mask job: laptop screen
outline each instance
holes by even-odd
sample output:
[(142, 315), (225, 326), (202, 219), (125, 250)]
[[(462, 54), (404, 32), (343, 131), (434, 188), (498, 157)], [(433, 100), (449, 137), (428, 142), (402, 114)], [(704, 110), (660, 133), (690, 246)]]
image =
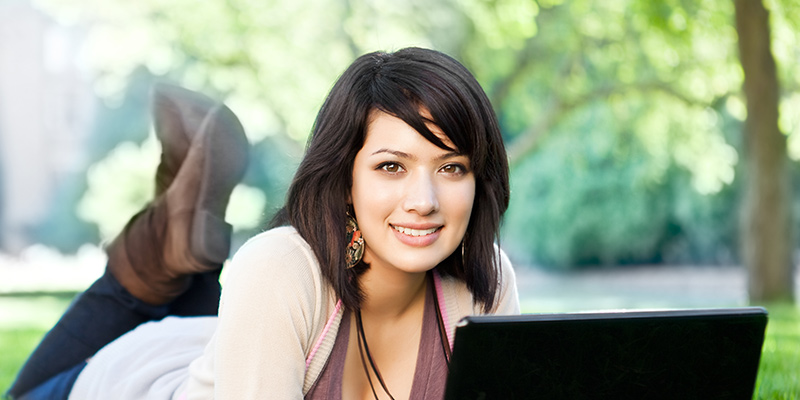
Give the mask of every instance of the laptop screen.
[(517, 316), (486, 316), (465, 318), (457, 328), (447, 384), (445, 399), (614, 399), (625, 398), (648, 399), (751, 399), (757, 374), (767, 320), (767, 312), (762, 307), (713, 309), (555, 314), (533, 314)]

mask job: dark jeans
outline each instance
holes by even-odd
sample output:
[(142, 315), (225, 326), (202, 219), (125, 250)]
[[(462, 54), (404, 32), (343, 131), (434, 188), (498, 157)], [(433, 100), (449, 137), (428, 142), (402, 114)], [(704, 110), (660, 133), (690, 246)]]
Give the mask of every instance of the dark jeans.
[(217, 315), (220, 294), (219, 271), (194, 275), (192, 284), (188, 291), (169, 304), (158, 306), (153, 306), (142, 302), (128, 293), (108, 271), (88, 289), (77, 297), (52, 329), (48, 332), (22, 368), (7, 394), (12, 399), (26, 400), (45, 399), (66, 399), (75, 381), (89, 358), (104, 346), (142, 323), (163, 318), (169, 315), (182, 316), (200, 316)]

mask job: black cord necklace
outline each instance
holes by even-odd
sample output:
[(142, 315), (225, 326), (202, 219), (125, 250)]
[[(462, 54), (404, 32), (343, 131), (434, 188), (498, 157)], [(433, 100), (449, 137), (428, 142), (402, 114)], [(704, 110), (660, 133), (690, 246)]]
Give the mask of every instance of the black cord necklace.
[[(367, 359), (372, 370), (376, 376), (382, 388), (391, 400), (395, 400), (388, 389), (369, 350), (364, 331), (362, 318), (360, 308), (356, 312), (356, 317), (359, 353), (361, 358), (362, 364), (372, 391), (374, 398), (378, 400), (378, 396), (371, 378), (367, 364)], [(433, 300), (437, 318), (437, 323), (444, 356), (448, 370), (451, 354), (449, 343), (436, 291), (432, 290)], [(432, 273), (430, 270), (427, 277), (432, 280)]]
[(361, 310), (359, 309), (356, 314), (356, 318), (357, 326), (359, 351), (364, 369), (373, 394), (374, 398), (378, 400), (378, 397), (367, 367), (365, 359), (365, 353), (371, 367), (384, 391), (389, 397), (391, 400), (395, 400), (394, 398), (388, 390), (382, 377), (372, 357), (368, 347), (364, 331), (361, 314)]
[[(437, 318), (437, 322), (440, 338), (440, 342), (442, 346), (443, 352), (445, 359), (447, 368), (449, 374), (449, 367), (451, 356), (451, 349), (449, 345), (449, 340), (446, 331), (446, 327), (441, 311), (437, 293), (435, 289), (433, 289), (433, 299)], [(432, 272), (429, 272), (429, 278), (433, 279)]]

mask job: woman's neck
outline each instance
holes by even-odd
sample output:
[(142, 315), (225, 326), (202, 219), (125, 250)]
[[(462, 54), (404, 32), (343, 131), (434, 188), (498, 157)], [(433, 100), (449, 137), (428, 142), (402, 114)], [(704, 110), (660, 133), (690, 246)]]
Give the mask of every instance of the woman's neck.
[(393, 319), (400, 318), (411, 310), (415, 310), (424, 305), (426, 273), (411, 274), (400, 271), (389, 271), (376, 268), (371, 268), (359, 278), (360, 285), (365, 295), (361, 308), (362, 314), (373, 320), (380, 319)]

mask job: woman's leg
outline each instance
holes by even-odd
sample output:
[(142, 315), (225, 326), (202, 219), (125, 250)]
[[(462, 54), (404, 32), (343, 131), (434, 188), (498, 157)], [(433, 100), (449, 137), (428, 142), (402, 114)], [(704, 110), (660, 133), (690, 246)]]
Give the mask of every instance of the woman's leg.
[[(110, 274), (106, 273), (88, 289), (77, 297), (62, 317), (44, 338), (25, 363), (9, 392), (10, 397), (22, 400), (47, 399), (66, 398), (79, 373), (85, 365), (85, 361), (105, 345), (144, 322), (161, 319), (167, 315), (186, 316), (207, 316), (216, 315), (219, 304), (219, 271), (193, 275), (191, 287), (171, 304), (156, 306), (147, 304), (129, 294)], [(42, 377), (53, 377), (43, 383)]]
[(77, 297), (53, 329), (48, 333), (23, 367), (8, 394), (13, 398), (40, 393), (55, 396), (54, 391), (71, 388), (83, 363), (105, 345), (144, 322), (160, 319), (167, 315), (191, 316), (216, 314), (219, 301), (219, 270), (228, 253), (230, 244), (230, 226), (224, 222), (225, 209), (232, 189), (242, 177), (247, 161), (248, 144), (238, 120), (228, 108), (201, 95), (175, 87), (158, 87), (155, 93), (154, 110), (157, 134), (162, 144), (162, 157), (157, 174), (156, 199), (131, 219), (123, 231), (107, 249), (109, 259), (106, 271), (88, 290)]
[(70, 392), (80, 373), (87, 364), (85, 361), (73, 367), (60, 373), (52, 378), (19, 396), (13, 397), (18, 400), (68, 400)]
[(168, 314), (174, 316), (183, 316), (187, 317), (198, 316), (216, 316), (218, 311), (220, 298), (220, 291), (221, 287), (219, 282), (220, 270), (200, 274), (192, 275), (193, 282), (187, 291), (170, 303)]
[[(162, 145), (162, 161), (157, 172), (156, 199), (127, 224), (122, 234), (114, 240), (108, 248), (110, 273), (134, 296), (150, 304), (167, 304), (190, 288), (192, 275), (218, 270), (229, 254), (231, 226), (225, 222), (224, 217), (231, 192), (243, 176), (247, 163), (249, 148), (243, 129), (235, 115), (225, 106), (198, 94), (174, 87), (160, 87), (156, 97), (154, 113), (157, 133)], [(178, 168), (169, 160), (176, 157), (184, 157)], [(188, 141), (188, 146), (180, 145)]]
[(91, 357), (102, 347), (143, 322), (162, 318), (167, 315), (168, 306), (155, 306), (144, 303), (130, 294), (107, 272), (88, 289), (77, 297), (54, 327), (48, 332), (26, 362), (8, 393), (14, 398), (18, 397), (34, 388), (50, 378), (70, 369)]

